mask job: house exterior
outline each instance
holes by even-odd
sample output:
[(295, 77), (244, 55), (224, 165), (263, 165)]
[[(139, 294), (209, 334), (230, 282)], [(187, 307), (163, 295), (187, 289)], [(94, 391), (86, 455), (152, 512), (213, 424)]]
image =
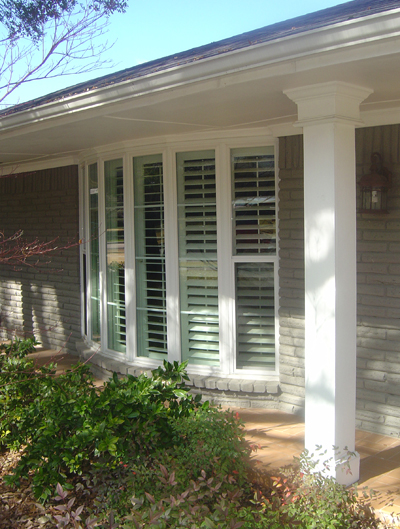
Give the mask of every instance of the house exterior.
[[(41, 269), (0, 269), (1, 337), (33, 332), (44, 345), (79, 353), (103, 370), (134, 374), (153, 368), (163, 361), (187, 361), (193, 389), (226, 404), (276, 408), (305, 415), (307, 448), (323, 445), (339, 464), (335, 475), (345, 484), (358, 478), (359, 456), (354, 453), (355, 427), (390, 435), (399, 436), (400, 407), (400, 0), (356, 0), (93, 80), (0, 112), (0, 147), (3, 177), (0, 181), (0, 227), (7, 235), (23, 228), (26, 238), (60, 239), (58, 244), (80, 239), (82, 244), (64, 250)], [(360, 185), (369, 181), (371, 172), (387, 182), (387, 186)], [(342, 470), (343, 456), (352, 474)]]

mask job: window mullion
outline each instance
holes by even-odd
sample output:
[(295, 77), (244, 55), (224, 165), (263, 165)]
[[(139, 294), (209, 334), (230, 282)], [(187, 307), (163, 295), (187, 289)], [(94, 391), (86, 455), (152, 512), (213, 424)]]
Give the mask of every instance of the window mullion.
[(125, 156), (123, 161), (124, 181), (124, 223), (125, 245), (125, 299), (126, 321), (131, 323), (126, 325), (126, 358), (128, 362), (134, 360), (137, 355), (136, 326), (136, 299), (135, 276), (134, 218), (133, 185), (133, 166), (132, 157)]
[(105, 197), (104, 174), (104, 161), (99, 159), (98, 168), (99, 202), (98, 206), (99, 208), (99, 251), (100, 259), (99, 257), (100, 271), (100, 296), (101, 302), (100, 306), (101, 332), (101, 342), (103, 350), (107, 348), (108, 339), (107, 332), (107, 319), (106, 276), (106, 232), (105, 228), (106, 224), (105, 207)]
[(181, 362), (181, 356), (179, 294), (179, 272), (177, 264), (178, 262), (178, 226), (177, 203), (176, 164), (175, 155), (172, 150), (167, 150), (163, 155), (164, 179), (164, 208), (165, 236), (165, 255), (166, 277), (166, 287), (167, 299), (166, 303), (167, 317), (167, 329), (168, 359), (170, 362), (175, 361)]
[(216, 187), (217, 209), (217, 244), (218, 266), (219, 315), (220, 363), (221, 373), (233, 373), (234, 367), (234, 356), (232, 353), (234, 349), (233, 313), (234, 309), (233, 299), (235, 294), (232, 287), (231, 258), (232, 253), (231, 218), (231, 202), (229, 198), (231, 194), (230, 163), (230, 149), (225, 145), (220, 145), (216, 150)]

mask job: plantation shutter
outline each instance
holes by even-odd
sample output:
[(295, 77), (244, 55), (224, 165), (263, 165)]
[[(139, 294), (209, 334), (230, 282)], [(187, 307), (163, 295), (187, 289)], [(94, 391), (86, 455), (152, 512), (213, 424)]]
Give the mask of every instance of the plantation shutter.
[(275, 301), (274, 274), (276, 255), (276, 209), (275, 184), (274, 147), (257, 148), (232, 149), (232, 195), (233, 253), (237, 260), (235, 264), (236, 312), (236, 368), (241, 369), (275, 369)]
[(236, 311), (237, 333), (237, 368), (245, 369), (259, 367), (273, 369), (275, 365), (275, 319), (274, 296), (274, 265), (270, 263), (263, 264), (256, 263), (236, 264)]
[(275, 184), (274, 153), (261, 154), (255, 150), (252, 154), (249, 149), (247, 153), (240, 154), (233, 156), (233, 214), (234, 254), (239, 255), (262, 254), (272, 254), (276, 252), (276, 226), (275, 203)]
[(137, 323), (138, 355), (156, 359), (165, 359), (167, 354), (166, 288), (164, 240), (164, 207), (162, 155), (139, 157), (134, 159), (135, 221), (135, 242), (137, 298), (136, 303)]
[(177, 154), (178, 182), (179, 257), (182, 348), (182, 359), (194, 364), (214, 366), (219, 364), (219, 331), (218, 298), (217, 241), (216, 201), (215, 158), (214, 150)]
[(114, 351), (125, 352), (126, 346), (125, 288), (125, 257), (124, 234), (124, 215), (123, 176), (122, 159), (105, 162), (104, 167), (105, 191), (106, 237), (106, 258), (107, 266), (106, 273), (107, 295), (107, 315), (108, 347)]

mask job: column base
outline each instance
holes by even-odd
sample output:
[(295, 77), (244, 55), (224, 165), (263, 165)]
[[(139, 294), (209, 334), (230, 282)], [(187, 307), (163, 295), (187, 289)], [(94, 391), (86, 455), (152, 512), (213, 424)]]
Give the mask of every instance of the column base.
[(360, 474), (360, 456), (358, 452), (354, 451), (355, 452), (347, 452), (336, 455), (335, 459), (336, 463), (334, 476), (339, 484), (346, 486), (353, 484), (359, 480)]
[(308, 468), (313, 472), (319, 473), (323, 476), (333, 478), (340, 484), (346, 486), (346, 487), (353, 484), (359, 480), (360, 470), (360, 457), (359, 453), (355, 451), (351, 452), (346, 449), (339, 451), (334, 447), (330, 450), (322, 451), (322, 446), (317, 446), (316, 454), (310, 452), (311, 467)]

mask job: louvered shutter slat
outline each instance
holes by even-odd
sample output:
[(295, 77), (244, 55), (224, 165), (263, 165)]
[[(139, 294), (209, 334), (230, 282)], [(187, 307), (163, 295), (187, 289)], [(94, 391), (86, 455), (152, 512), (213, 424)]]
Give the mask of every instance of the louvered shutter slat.
[(178, 188), (179, 246), (181, 281), (182, 358), (199, 365), (219, 365), (219, 337), (217, 255), (216, 185), (215, 178), (215, 162), (214, 158), (199, 155), (204, 153), (186, 153), (178, 158)]
[(135, 224), (137, 291), (138, 355), (160, 360), (167, 358), (166, 286), (164, 247), (164, 204), (163, 181), (163, 167), (160, 155), (145, 157), (134, 158), (135, 178)]
[(258, 367), (274, 367), (275, 351), (275, 318), (273, 273), (274, 267), (273, 263), (237, 263), (236, 268), (236, 311), (237, 333), (237, 367), (243, 369), (250, 369)]
[(274, 160), (273, 155), (266, 154), (250, 155), (233, 156), (232, 168), (233, 178), (233, 217), (234, 251), (236, 255), (272, 253), (276, 252), (275, 201), (275, 189)]

